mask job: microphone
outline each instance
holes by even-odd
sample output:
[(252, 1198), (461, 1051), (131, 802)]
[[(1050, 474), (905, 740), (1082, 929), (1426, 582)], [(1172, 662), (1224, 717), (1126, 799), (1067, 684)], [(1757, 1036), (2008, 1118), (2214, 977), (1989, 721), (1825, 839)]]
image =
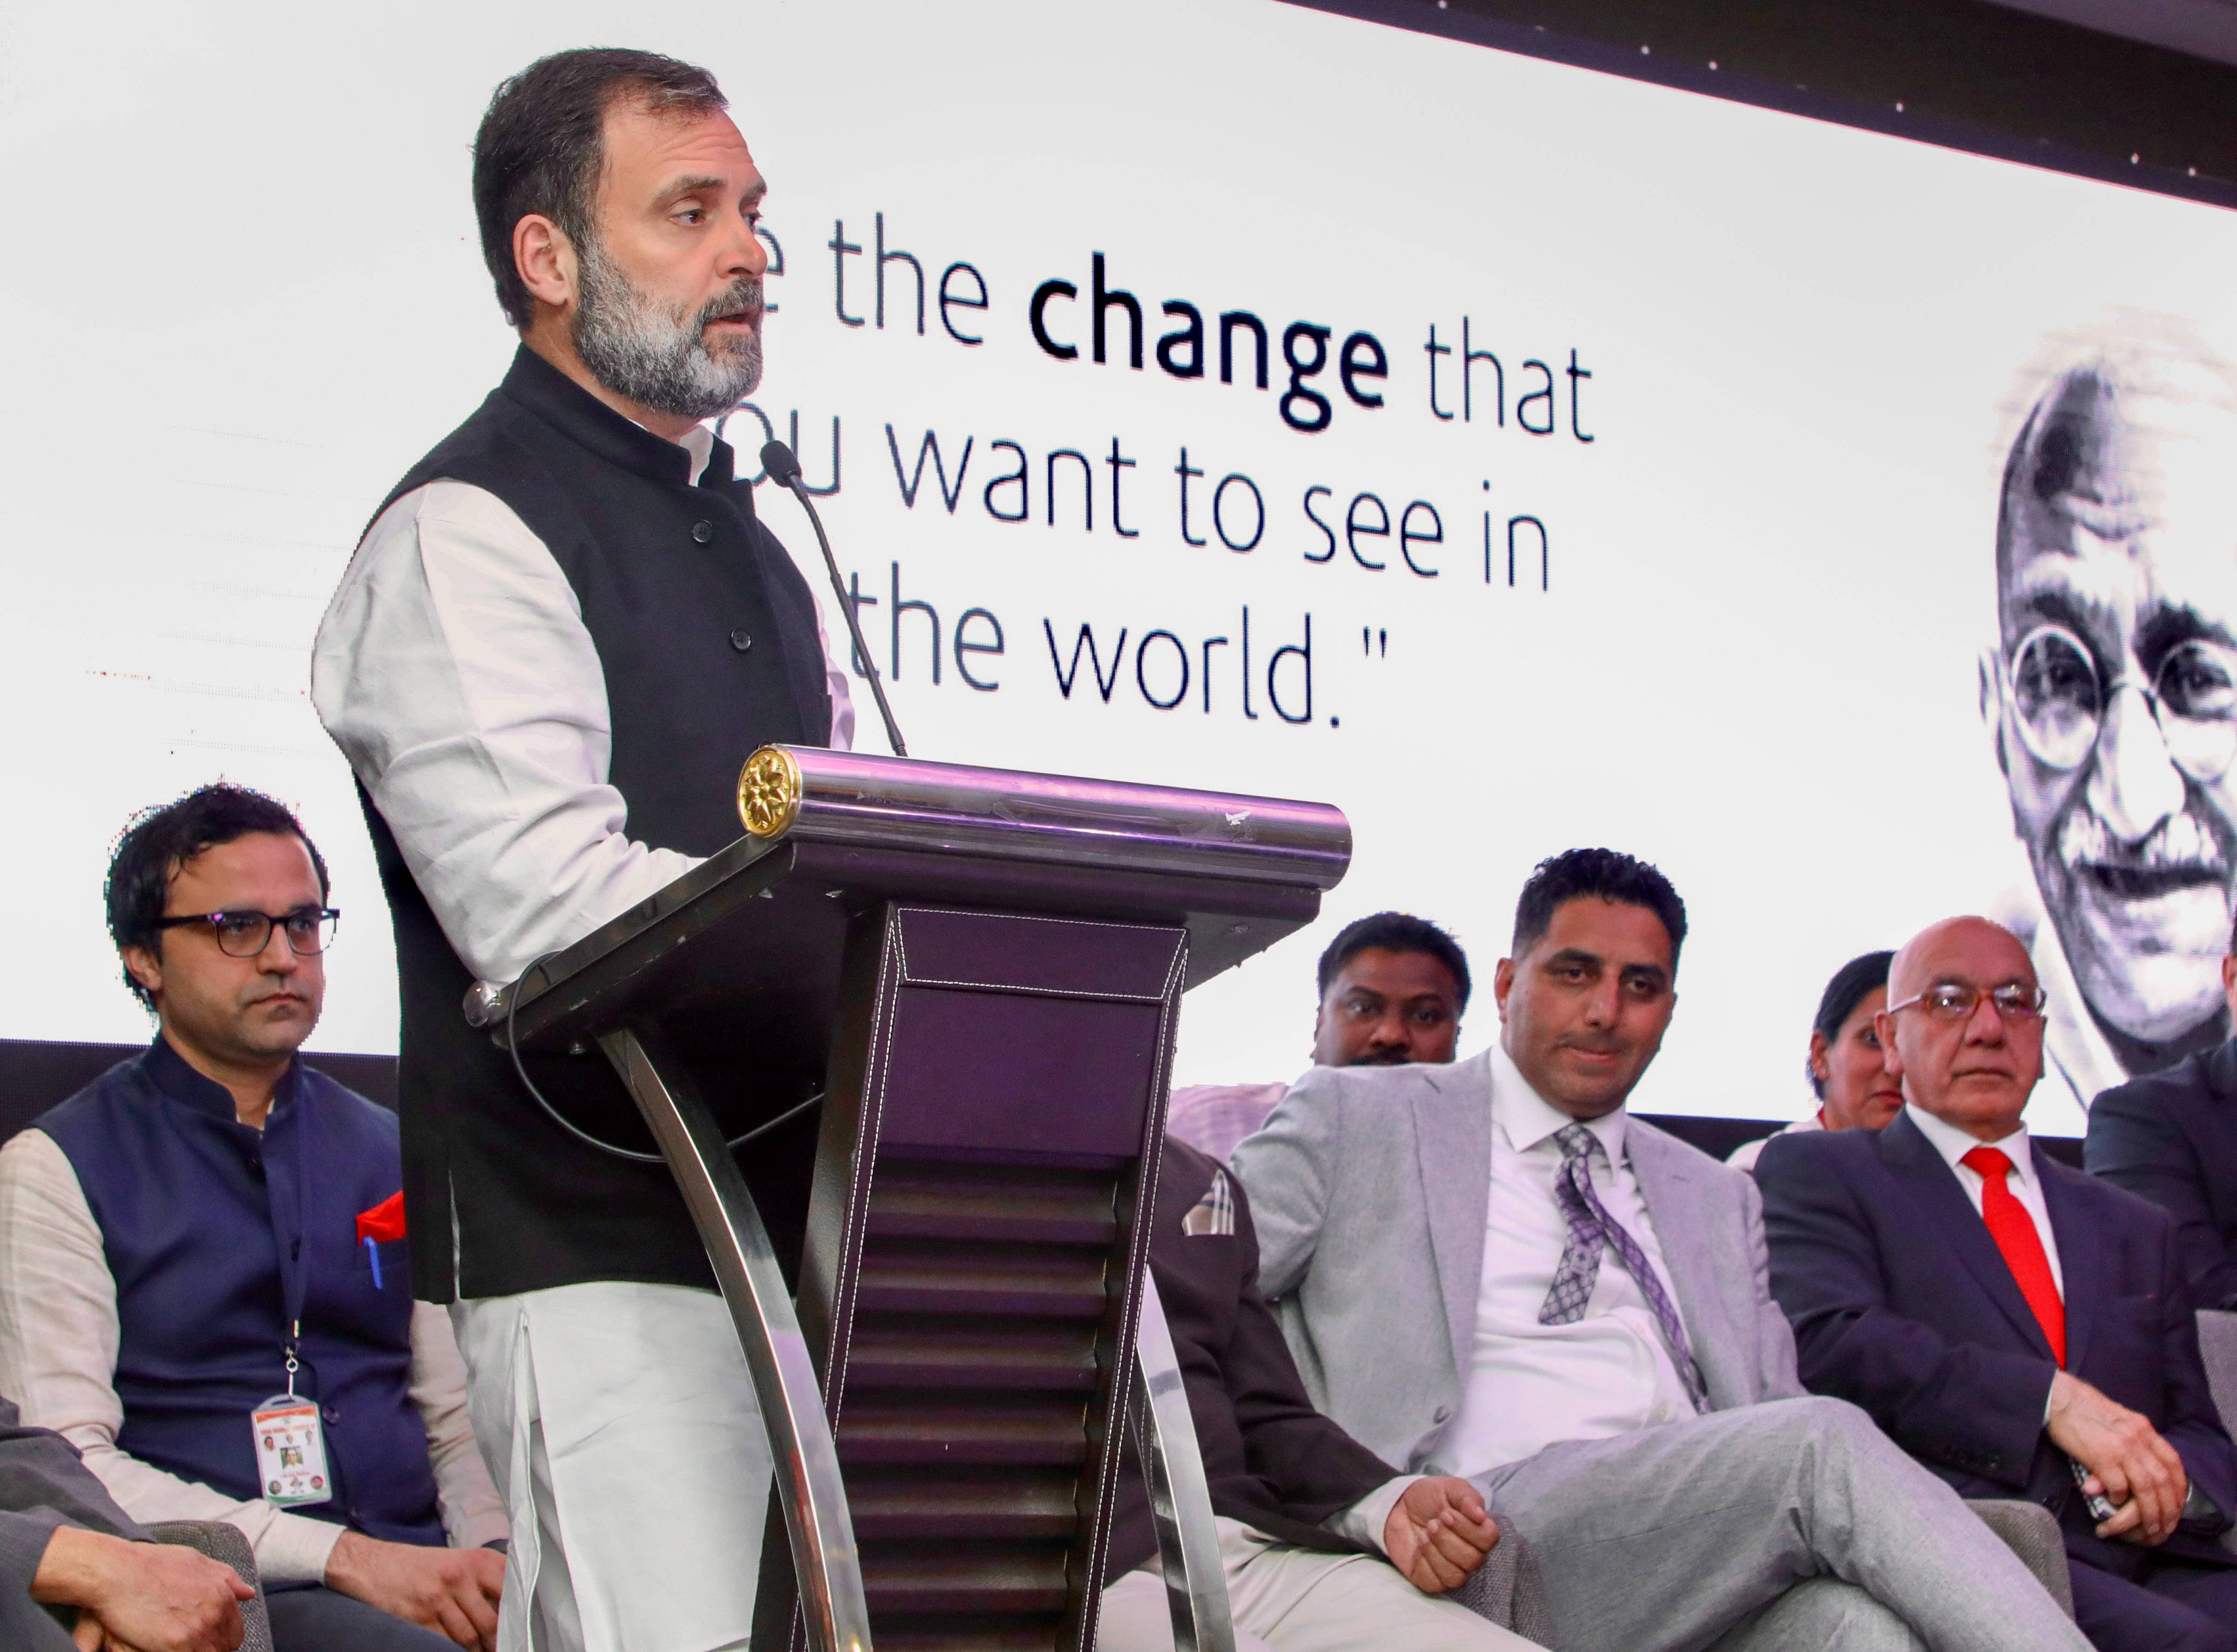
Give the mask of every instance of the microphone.
[(772, 439), (762, 447), (760, 456), (769, 479), (794, 493), (804, 508), (815, 531), (840, 609), (845, 619), (856, 658), (863, 663), (892, 752), (900, 757), (907, 754), (871, 654), (862, 635), (855, 606), (844, 585), (831, 546), (812, 499), (805, 487), (800, 462), (787, 443)]

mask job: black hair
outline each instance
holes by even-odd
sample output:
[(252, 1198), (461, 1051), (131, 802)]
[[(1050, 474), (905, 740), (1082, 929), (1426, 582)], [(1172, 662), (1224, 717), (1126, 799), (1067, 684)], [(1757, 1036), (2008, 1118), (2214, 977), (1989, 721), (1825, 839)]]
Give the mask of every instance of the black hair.
[[(315, 869), (323, 902), (330, 890), (327, 864), (294, 814), (283, 804), (261, 792), (221, 782), (203, 787), (173, 802), (144, 810), (128, 823), (113, 852), (104, 885), (108, 928), (119, 951), (130, 945), (157, 953), (169, 883), (184, 866), (207, 849), (257, 832), (294, 836), (303, 843)], [(154, 996), (125, 968), (125, 984), (145, 1007), (154, 1008)]]
[[(1884, 990), (1890, 977), (1894, 954), (1884, 950), (1868, 953), (1851, 959), (1836, 972), (1825, 988), (1813, 1020), (1813, 1031), (1831, 1045), (1858, 1004), (1871, 993)], [(1814, 1090), (1822, 1100), (1825, 1086), (1812, 1069), (1808, 1075)]]
[(1547, 932), (1556, 909), (1570, 900), (1588, 896), (1645, 909), (1658, 917), (1669, 938), (1673, 973), (1687, 928), (1685, 905), (1666, 877), (1651, 863), (1606, 848), (1580, 848), (1541, 861), (1526, 882), (1518, 901), (1512, 945), (1512, 955), (1519, 959)]
[(1460, 1008), (1465, 1009), (1471, 990), (1470, 975), (1463, 951), (1449, 934), (1434, 923), (1409, 914), (1389, 910), (1356, 920), (1342, 929), (1320, 955), (1317, 971), (1318, 995), (1323, 999), (1339, 972), (1358, 954), (1369, 948), (1430, 956), (1446, 968), (1456, 985)]
[(523, 215), (551, 217), (579, 250), (595, 241), (595, 192), (604, 163), (603, 122), (610, 109), (627, 98), (657, 112), (701, 116), (723, 110), (728, 104), (713, 76), (703, 69), (658, 54), (614, 47), (562, 51), (538, 60), (497, 87), (480, 124), (473, 149), (472, 193), (483, 254), (507, 320), (524, 327), (533, 309), (514, 260), (511, 233)]

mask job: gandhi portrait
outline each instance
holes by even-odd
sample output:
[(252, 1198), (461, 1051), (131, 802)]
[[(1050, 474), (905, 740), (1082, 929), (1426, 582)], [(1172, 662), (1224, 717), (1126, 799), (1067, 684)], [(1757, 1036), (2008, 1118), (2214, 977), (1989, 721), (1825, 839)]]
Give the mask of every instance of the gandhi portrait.
[(2151, 325), (2076, 346), (2039, 384), (2003, 467), (1996, 538), (1998, 641), (1982, 661), (1983, 703), (2045, 922), (2034, 940), (2038, 968), (2053, 996), (2045, 1078), (2085, 1108), (2100, 1090), (2219, 1042), (2230, 1033), (2219, 966), (2230, 948), (2233, 866), (2237, 864), (2237, 374), (2176, 327)]

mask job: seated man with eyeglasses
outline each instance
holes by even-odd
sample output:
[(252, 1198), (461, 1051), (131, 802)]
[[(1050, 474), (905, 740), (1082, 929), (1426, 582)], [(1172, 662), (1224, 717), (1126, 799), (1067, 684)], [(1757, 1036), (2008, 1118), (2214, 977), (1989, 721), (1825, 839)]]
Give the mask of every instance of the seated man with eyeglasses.
[(107, 914), (128, 984), (160, 1024), (148, 1052), (112, 1069), (0, 1148), (0, 1391), (18, 1401), (25, 1421), (62, 1433), (133, 1520), (222, 1519), (249, 1536), (266, 1585), (278, 1652), (426, 1652), (493, 1645), (504, 1557), (482, 1546), (505, 1538), (505, 1521), (467, 1422), (463, 1365), (442, 1311), (412, 1302), (401, 1218), (401, 1166), (395, 1117), (297, 1059), (323, 1005), (323, 955), (335, 927), (325, 863), (287, 808), (251, 790), (215, 784), (140, 817), (122, 837), (108, 872)]
[(1929, 928), (1896, 955), (1877, 1030), (1905, 1105), (1886, 1129), (1775, 1137), (1759, 1160), (1773, 1293), (1792, 1323), (1803, 1384), (1864, 1408), (1891, 1437), (1967, 1498), (2024, 1497), (2049, 1507), (2062, 1521), (2079, 1628), (2105, 1652), (2229, 1652), (2237, 1648), (2237, 1557), (2215, 1541), (2237, 1510), (2237, 1451), (2219, 1422), (2200, 1356), (2194, 1308), (2168, 1216), (2155, 1206), (2062, 1164), (2029, 1142), (2020, 1114), (2042, 1072), (2045, 995), (2018, 939), (1985, 919), (1960, 917)]

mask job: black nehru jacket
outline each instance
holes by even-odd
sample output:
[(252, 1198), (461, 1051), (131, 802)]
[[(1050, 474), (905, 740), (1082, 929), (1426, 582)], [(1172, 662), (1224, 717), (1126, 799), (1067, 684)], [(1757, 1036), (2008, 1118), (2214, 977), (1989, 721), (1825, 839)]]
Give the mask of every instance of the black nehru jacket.
[[(1208, 1157), (1169, 1135), (1164, 1140), (1149, 1252), (1150, 1265), (1168, 1320), (1191, 1411), (1214, 1510), (1289, 1543), (1333, 1552), (1356, 1552), (1359, 1546), (1320, 1525), (1391, 1479), (1398, 1473), (1311, 1405), (1278, 1325), (1257, 1285), (1257, 1242), (1241, 1184)], [(1156, 1554), (1157, 1543), (1143, 1476), (1137, 1471), (1120, 1474), (1105, 1579), (1114, 1580)], [(1218, 1175), (1226, 1175), (1234, 1201), (1231, 1233), (1188, 1232), (1188, 1213), (1206, 1198)]]
[[(398, 484), (388, 502), (439, 479), (478, 486), (501, 499), (547, 546), (572, 588), (602, 666), (613, 734), (610, 778), (626, 803), (628, 836), (650, 845), (705, 857), (738, 837), (735, 783), (744, 759), (764, 743), (828, 743), (832, 713), (812, 598), (786, 552), (756, 517), (751, 486), (734, 479), (732, 450), (719, 439), (696, 486), (690, 483), (690, 454), (615, 413), (524, 347), (497, 391)], [(394, 925), (402, 997), (399, 1094), (415, 1294), (437, 1303), (608, 1279), (712, 1286), (712, 1272), (667, 1167), (622, 1160), (576, 1142), (520, 1087), (506, 1055), (463, 1018), (471, 974), (447, 942), (379, 811), (361, 792)], [(647, 1145), (633, 1107), (602, 1057), (530, 1056), (529, 1071), (546, 1096), (604, 1139)]]

